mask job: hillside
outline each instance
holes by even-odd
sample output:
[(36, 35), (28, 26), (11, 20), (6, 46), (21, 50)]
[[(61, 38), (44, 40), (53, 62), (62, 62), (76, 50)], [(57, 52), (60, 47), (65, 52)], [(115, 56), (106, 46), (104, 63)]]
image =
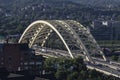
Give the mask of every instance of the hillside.
[(67, 3), (71, 2), (84, 5), (87, 6), (100, 7), (109, 8), (120, 7), (120, 0), (34, 0), (36, 1), (32, 0), (0, 0), (0, 5), (4, 5), (3, 4), (5, 5), (9, 4), (10, 5), (17, 4), (15, 5), (24, 4), (28, 4), (33, 2), (34, 4), (35, 2), (38, 3), (44, 2), (47, 3), (56, 3), (57, 1), (57, 4), (66, 2)]
[(81, 4), (94, 6), (99, 7), (113, 7), (120, 6), (120, 0), (70, 0), (70, 1), (76, 2)]
[[(114, 19), (119, 20), (120, 20), (120, 7), (114, 8), (112, 9), (114, 10), (108, 9), (95, 7), (83, 5), (82, 2), (80, 3), (77, 2), (77, 0), (71, 2), (70, 0), (0, 0), (0, 33), (1, 35), (16, 34), (21, 34), (28, 25), (32, 22), (36, 20), (45, 20), (62, 19), (64, 20), (69, 19), (75, 20), (80, 22), (86, 26), (86, 25), (89, 26), (92, 21), (99, 18), (101, 15), (108, 19), (110, 19), (114, 14)], [(88, 0), (79, 0), (82, 1), (84, 2)], [(91, 3), (92, 3), (92, 1), (88, 1)], [(105, 17), (106, 16), (108, 17)]]

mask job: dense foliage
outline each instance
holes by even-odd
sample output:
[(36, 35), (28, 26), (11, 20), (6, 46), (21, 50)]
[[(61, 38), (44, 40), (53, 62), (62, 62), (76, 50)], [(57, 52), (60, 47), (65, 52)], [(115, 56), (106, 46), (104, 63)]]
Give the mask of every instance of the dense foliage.
[[(57, 58), (47, 58), (44, 63), (44, 67), (46, 74), (49, 74), (46, 76), (51, 75), (47, 78), (54, 80), (118, 80), (120, 79), (111, 76), (107, 76), (107, 75), (101, 73), (94, 70), (89, 70), (87, 69), (85, 64), (84, 63), (82, 58), (80, 56), (79, 58), (73, 59)], [(54, 79), (52, 78), (55, 77)]]
[(87, 6), (83, 4), (75, 3), (68, 0), (69, 1), (65, 0), (31, 0), (4, 0), (0, 1), (0, 35), (17, 34), (21, 34), (28, 25), (32, 22), (36, 20), (57, 19), (69, 19), (76, 20), (80, 22), (85, 25), (89, 26), (93, 20), (103, 17), (101, 18), (106, 19), (108, 20), (112, 18), (111, 17), (116, 20), (120, 20), (120, 12), (119, 7), (114, 9), (113, 7), (112, 9), (106, 8), (108, 9), (101, 7), (97, 7)]

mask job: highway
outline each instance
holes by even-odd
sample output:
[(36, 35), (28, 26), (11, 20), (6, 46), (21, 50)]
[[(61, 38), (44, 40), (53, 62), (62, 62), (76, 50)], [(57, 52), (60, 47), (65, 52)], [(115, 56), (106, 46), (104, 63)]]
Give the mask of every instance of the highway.
[[(42, 55), (46, 57), (54, 57), (59, 58), (57, 57), (74, 58), (80, 56), (82, 56), (86, 65), (89, 69), (94, 69), (100, 72), (104, 73), (108, 75), (112, 75), (120, 78), (120, 64), (116, 62), (108, 61), (107, 60), (99, 45), (98, 45), (96, 41), (88, 29), (78, 22), (73, 20), (37, 20), (29, 25), (25, 30), (21, 36), (18, 42), (19, 43), (24, 43), (29, 40), (29, 44), (28, 42), (29, 47), (35, 49), (35, 54), (38, 55)], [(54, 31), (59, 38), (61, 40), (67, 51), (60, 50), (56, 49), (47, 48), (43, 47), (51, 34), (49, 34), (53, 32)], [(73, 51), (75, 46), (81, 51), (76, 52), (74, 51)], [(95, 57), (92, 57), (96, 55), (99, 57), (100, 55), (102, 59), (103, 57), (103, 60), (99, 59)], [(117, 46), (119, 46), (118, 44)], [(39, 26), (36, 26), (37, 25)], [(38, 44), (40, 45), (37, 45)]]
[[(117, 77), (119, 77), (120, 79), (120, 63), (111, 61), (104, 61), (103, 59), (95, 58), (93, 56), (93, 61), (94, 59), (95, 63), (92, 63), (85, 60), (84, 61), (87, 67), (87, 68), (91, 69), (95, 69), (97, 71), (101, 72), (105, 74), (110, 75)], [(70, 56), (67, 51), (60, 50), (56, 49), (51, 49), (49, 48), (45, 49), (47, 48), (42, 48), (38, 47), (40, 48), (36, 47), (33, 47), (34, 50), (35, 48), (36, 55), (42, 55), (46, 57), (55, 57), (56, 58), (61, 57), (70, 58)], [(79, 54), (75, 56), (83, 56), (84, 58), (84, 55), (83, 54)], [(73, 54), (75, 54), (74, 52)]]
[(116, 70), (112, 68), (111, 68), (108, 66), (101, 65), (99, 64), (95, 64), (97, 65), (87, 62), (85, 62), (87, 67), (87, 68), (91, 69), (95, 69), (97, 71), (101, 72), (105, 74), (114, 76), (120, 78), (120, 70)]

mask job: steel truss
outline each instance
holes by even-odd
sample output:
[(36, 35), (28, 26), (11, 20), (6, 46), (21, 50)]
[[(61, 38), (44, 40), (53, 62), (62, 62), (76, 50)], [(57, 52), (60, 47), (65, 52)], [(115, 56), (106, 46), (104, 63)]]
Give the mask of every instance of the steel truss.
[[(20, 39), (19, 38), (19, 43), (24, 43), (29, 42), (29, 47), (31, 47), (35, 44), (38, 43), (42, 46), (44, 46), (47, 40), (53, 31), (54, 32), (59, 36), (59, 37), (61, 41), (62, 41), (66, 48), (71, 58), (74, 58), (76, 54), (84, 54), (86, 58), (86, 60), (93, 62), (93, 60), (91, 56), (91, 54), (97, 54), (101, 55), (104, 60), (106, 61), (106, 59), (101, 49), (94, 38), (91, 34), (89, 30), (87, 29), (82, 25), (78, 22), (77, 21), (69, 20), (39, 20), (37, 21), (36, 21), (29, 25), (23, 33)], [(73, 54), (73, 48), (72, 50), (71, 46), (77, 46), (75, 47), (79, 48), (80, 52), (75, 54)]]

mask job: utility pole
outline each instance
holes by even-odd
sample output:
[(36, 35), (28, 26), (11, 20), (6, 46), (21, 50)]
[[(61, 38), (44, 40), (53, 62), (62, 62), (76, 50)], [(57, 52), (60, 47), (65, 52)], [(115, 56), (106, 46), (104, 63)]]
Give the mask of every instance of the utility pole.
[(113, 51), (114, 49), (114, 35), (115, 37), (114, 32), (115, 32), (114, 29), (113, 22), (111, 22), (111, 46)]

